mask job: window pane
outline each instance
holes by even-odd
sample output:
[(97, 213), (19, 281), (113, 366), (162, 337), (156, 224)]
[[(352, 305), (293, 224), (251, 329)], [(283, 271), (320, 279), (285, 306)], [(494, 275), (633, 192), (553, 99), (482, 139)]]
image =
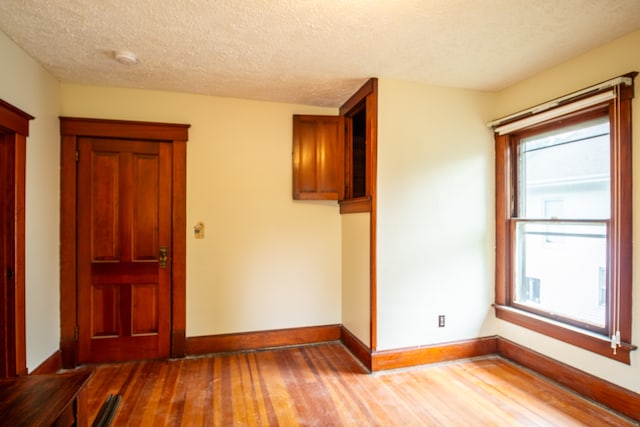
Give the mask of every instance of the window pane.
[(546, 313), (553, 316), (559, 316), (600, 328), (605, 328), (606, 312), (606, 223), (542, 222), (517, 222), (516, 227), (516, 276), (514, 294), (514, 302)]
[(519, 201), (518, 214), (519, 218), (598, 219), (608, 219), (610, 215), (610, 142), (608, 117), (607, 117), (522, 139), (519, 148), (518, 180), (519, 186)]

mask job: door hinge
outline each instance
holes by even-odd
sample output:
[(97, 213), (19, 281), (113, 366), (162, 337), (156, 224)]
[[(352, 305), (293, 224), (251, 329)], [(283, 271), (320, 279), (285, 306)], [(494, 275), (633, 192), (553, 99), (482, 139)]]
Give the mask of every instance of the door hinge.
[(76, 341), (77, 342), (79, 338), (79, 330), (77, 325), (75, 325), (74, 330), (74, 341)]
[(78, 162), (79, 160), (79, 153), (76, 149), (75, 154), (75, 161)]

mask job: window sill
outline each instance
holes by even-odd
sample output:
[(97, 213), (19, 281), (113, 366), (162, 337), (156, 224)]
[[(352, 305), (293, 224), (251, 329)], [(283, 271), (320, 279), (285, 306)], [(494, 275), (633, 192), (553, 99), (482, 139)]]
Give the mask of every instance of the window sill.
[(363, 197), (361, 198), (346, 200), (339, 201), (340, 209), (340, 214), (356, 213), (371, 212), (371, 197)]
[(564, 342), (626, 364), (630, 364), (630, 352), (638, 348), (630, 343), (624, 343), (617, 349), (615, 355), (611, 349), (609, 337), (604, 336), (567, 325), (511, 307), (502, 305), (494, 304), (496, 317), (509, 322), (559, 340)]

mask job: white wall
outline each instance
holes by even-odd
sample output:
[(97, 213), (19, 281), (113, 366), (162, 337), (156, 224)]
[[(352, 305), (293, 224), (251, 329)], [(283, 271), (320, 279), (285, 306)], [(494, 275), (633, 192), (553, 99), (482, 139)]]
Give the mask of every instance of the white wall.
[[(550, 69), (499, 93), (493, 117), (495, 118), (524, 109), (571, 92), (632, 71), (640, 71), (640, 30), (606, 45), (591, 51), (557, 67)], [(640, 351), (632, 352), (630, 366), (578, 348), (503, 321), (497, 320), (497, 334), (548, 356), (634, 391), (640, 392)], [(640, 259), (634, 244), (633, 269), (633, 330), (632, 343), (636, 345), (640, 343)], [(640, 150), (633, 149), (633, 217), (633, 242), (640, 242)], [(633, 138), (636, 148), (640, 140), (640, 80), (636, 78), (635, 85), (635, 97), (633, 101)]]
[(59, 317), (59, 126), (58, 122), (59, 106), (59, 83), (0, 31), (0, 98), (35, 117), (30, 123), (30, 135), (27, 141), (26, 184), (26, 324), (27, 368), (32, 371), (59, 348), (60, 328)]
[[(341, 323), (341, 261), (340, 218), (337, 203), (292, 201), (291, 178), (292, 114), (338, 114), (332, 109), (165, 92), (106, 88), (62, 84), (62, 115), (191, 124), (187, 146), (187, 336), (194, 336)], [(197, 240), (193, 238), (193, 226), (200, 221), (205, 224), (205, 239)]]
[[(493, 138), (486, 126), (493, 99), (491, 94), (379, 79), (377, 273), (377, 306), (378, 350), (447, 342), (494, 334), (491, 305), (494, 293), (493, 276), (493, 160)], [(437, 328), (438, 315), (446, 315), (446, 327)]]
[(370, 347), (371, 343), (370, 330), (371, 313), (370, 292), (370, 213), (342, 214), (342, 217), (342, 308), (342, 324), (364, 344)]

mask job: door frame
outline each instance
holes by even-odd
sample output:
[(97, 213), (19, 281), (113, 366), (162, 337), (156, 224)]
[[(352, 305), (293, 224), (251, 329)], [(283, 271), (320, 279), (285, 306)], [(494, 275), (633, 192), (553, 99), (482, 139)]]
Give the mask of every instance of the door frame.
[(77, 239), (81, 236), (77, 235), (76, 185), (77, 175), (77, 146), (79, 137), (96, 137), (133, 139), (171, 143), (172, 163), (172, 192), (171, 235), (172, 249), (170, 257), (171, 267), (171, 308), (170, 347), (171, 357), (184, 357), (186, 336), (186, 146), (190, 124), (179, 124), (65, 117), (60, 117), (61, 145), (61, 168), (60, 279), (61, 339), (60, 346), (63, 368), (72, 368), (78, 364), (77, 344)]
[[(14, 287), (7, 287), (6, 299), (0, 296), (0, 301), (7, 315), (0, 327), (6, 344), (6, 349), (2, 356), (6, 371), (6, 376), (27, 375), (26, 356), (26, 336), (25, 253), (25, 201), (26, 179), (26, 140), (29, 135), (29, 123), (34, 117), (0, 99), (0, 125), (3, 129), (3, 136), (9, 143), (13, 142), (13, 159), (10, 159), (12, 166), (12, 180), (9, 201), (13, 215), (11, 235), (2, 237), (11, 242), (13, 250), (10, 262), (13, 266), (13, 277)], [(8, 274), (3, 270), (0, 274)]]

